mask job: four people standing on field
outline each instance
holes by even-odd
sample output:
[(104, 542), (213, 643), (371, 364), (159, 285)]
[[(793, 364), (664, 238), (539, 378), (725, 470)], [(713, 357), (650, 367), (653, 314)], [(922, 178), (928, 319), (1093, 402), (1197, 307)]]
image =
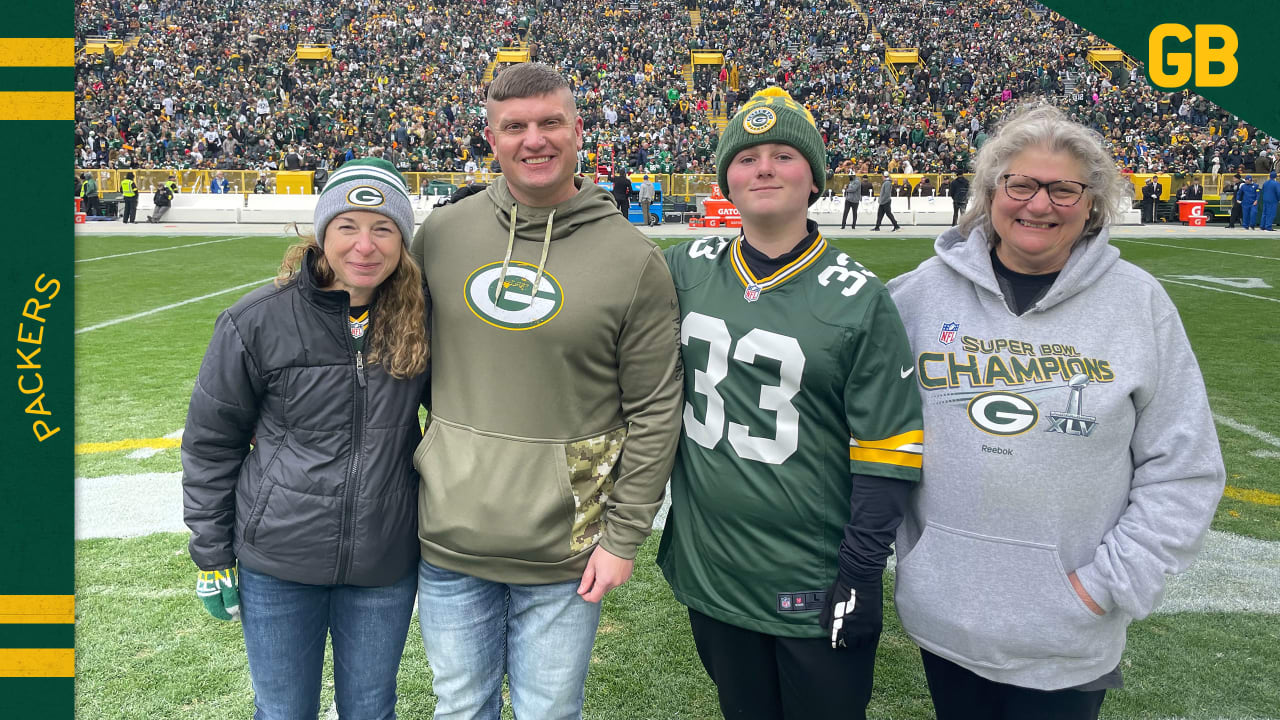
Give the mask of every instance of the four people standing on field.
[[(1123, 182), (1089, 164), (1092, 138), (1060, 131), (1061, 118), (1039, 118), (1047, 133), (992, 138), (980, 156), (973, 208), (939, 240), (938, 258), (892, 283), (899, 307), (873, 272), (828, 242), (806, 213), (825, 188), (824, 143), (809, 111), (777, 87), (755, 94), (730, 121), (717, 148), (718, 183), (743, 218), (738, 236), (704, 238), (660, 250), (627, 222), (608, 192), (573, 175), (584, 131), (567, 81), (552, 67), (529, 62), (502, 71), (488, 89), (486, 137), (505, 173), (483, 191), (434, 211), (415, 234), (403, 178), (384, 160), (349, 161), (332, 175), (316, 207), (316, 236), (291, 249), (276, 285), (250, 294), (220, 316), (193, 395), (183, 446), (185, 504), (201, 599), (216, 618), (242, 617), (259, 718), (315, 717), (325, 634), (333, 635), (338, 711), (345, 717), (394, 717), (395, 675), (415, 597), (440, 720), (498, 719), (506, 681), (516, 717), (578, 720), (604, 595), (629, 579), (670, 477), (673, 497), (657, 560), (678, 601), (687, 606), (694, 643), (726, 718), (865, 717), (882, 626), (883, 574), (895, 535), (903, 551), (896, 596), (907, 631), (920, 646), (939, 717), (964, 717), (979, 689), (1007, 704), (981, 714), (997, 719), (1022, 706), (1072, 719), (1096, 717), (1129, 622), (1154, 608), (1164, 575), (1184, 569), (1199, 545), (1221, 488), (1220, 463), (1194, 359), (1181, 363), (1189, 393), (1178, 416), (1198, 424), (1194, 446), (1144, 419), (1176, 401), (1130, 369), (1133, 382), (1078, 373), (1053, 386), (1067, 397), (1062, 413), (1046, 409), (1014, 478), (1044, 475), (1043, 487), (965, 476), (963, 459), (1008, 411), (952, 418), (931, 392), (941, 370), (924, 347), (972, 331), (1048, 341), (1079, 329), (1046, 315), (1078, 293), (1118, 293), (1151, 310), (1144, 332), (1162, 355), (1190, 356), (1171, 303), (1106, 244), (1107, 206)], [(1063, 639), (1025, 629), (1042, 621), (1073, 638), (1079, 631), (1043, 602), (1028, 602), (997, 619), (1010, 626), (972, 648), (966, 619), (1019, 599), (1016, 589), (1092, 613), (1103, 656), (1048, 664), (1037, 653), (1062, 654)], [(984, 525), (983, 497), (1033, 517), (1058, 510), (1083, 529), (1068, 538), (1042, 537), (1034, 520)], [(1059, 470), (1090, 457), (1101, 464), (1087, 498), (1062, 493)], [(980, 305), (944, 318), (974, 286), (990, 289), (996, 310)], [(1138, 488), (1161, 512), (1133, 519), (1120, 501)], [(1135, 342), (1113, 350), (1115, 373), (1156, 348)], [(884, 174), (875, 230), (891, 213), (892, 180)], [(1026, 544), (1044, 543), (1060, 564), (1028, 561)], [(1099, 454), (1063, 445), (1069, 438), (1125, 451)], [(948, 188), (959, 209), (969, 188), (957, 178)], [(1130, 385), (1130, 405), (1099, 401)], [(646, 180), (639, 192), (646, 216), (654, 187)], [(978, 480), (1002, 492), (965, 492)], [(1031, 458), (1057, 458), (1047, 473)], [(419, 403), (431, 412), (422, 436)]]

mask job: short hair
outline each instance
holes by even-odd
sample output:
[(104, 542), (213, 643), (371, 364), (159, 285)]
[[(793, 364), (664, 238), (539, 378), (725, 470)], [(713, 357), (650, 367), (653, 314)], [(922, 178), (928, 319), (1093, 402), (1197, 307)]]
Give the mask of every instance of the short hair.
[(1123, 204), (1132, 200), (1134, 187), (1120, 173), (1100, 134), (1070, 119), (1059, 108), (1044, 104), (1028, 104), (1018, 109), (1002, 122), (993, 135), (981, 148), (975, 160), (971, 197), (973, 201), (959, 222), (959, 230), (966, 234), (981, 226), (992, 244), (999, 242), (990, 219), (992, 201), (1002, 175), (1017, 155), (1030, 148), (1040, 148), (1069, 155), (1079, 163), (1084, 175), (1083, 179), (1093, 200), (1092, 209), (1083, 229), (1081, 239), (1094, 236), (1103, 228), (1119, 219)]
[(519, 99), (546, 95), (562, 90), (571, 91), (567, 80), (555, 69), (545, 64), (530, 62), (515, 65), (504, 70), (495, 77), (487, 91), (486, 100), (492, 102), (500, 102), (511, 99)]

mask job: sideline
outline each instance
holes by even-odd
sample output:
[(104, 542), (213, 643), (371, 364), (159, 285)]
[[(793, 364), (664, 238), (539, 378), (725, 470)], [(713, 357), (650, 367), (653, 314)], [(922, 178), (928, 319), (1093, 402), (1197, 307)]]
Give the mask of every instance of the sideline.
[(164, 251), (188, 248), (198, 246), (225, 242), (242, 239), (249, 239), (254, 236), (245, 236), (241, 236), (231, 237), (182, 245), (129, 252), (90, 258), (78, 259), (73, 262), (78, 263), (83, 263), (96, 261)]
[(197, 297), (134, 314), (114, 319), (76, 330), (76, 335), (123, 323), (186, 305), (198, 302), (229, 293), (248, 288), (262, 285), (274, 279), (275, 276), (270, 277), (236, 286)]

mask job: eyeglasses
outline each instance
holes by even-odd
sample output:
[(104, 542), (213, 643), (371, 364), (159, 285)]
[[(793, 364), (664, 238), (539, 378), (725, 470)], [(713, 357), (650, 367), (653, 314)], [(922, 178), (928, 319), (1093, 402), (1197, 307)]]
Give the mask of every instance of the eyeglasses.
[(1042, 188), (1046, 189), (1047, 195), (1051, 203), (1060, 207), (1071, 207), (1078, 203), (1089, 186), (1080, 182), (1068, 180), (1059, 180), (1046, 183), (1025, 175), (1009, 173), (1000, 177), (1007, 196), (1016, 201), (1030, 201)]

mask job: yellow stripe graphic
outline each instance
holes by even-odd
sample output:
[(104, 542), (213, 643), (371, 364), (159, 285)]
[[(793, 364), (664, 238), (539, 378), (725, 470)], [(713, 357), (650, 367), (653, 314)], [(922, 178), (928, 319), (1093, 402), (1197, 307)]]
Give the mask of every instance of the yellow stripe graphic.
[(74, 38), (0, 38), (0, 67), (74, 67)]
[(74, 595), (0, 595), (0, 624), (68, 624), (74, 622)]
[(1280, 494), (1253, 489), (1240, 488), (1232, 486), (1226, 486), (1223, 495), (1228, 498), (1256, 504), (1271, 506), (1280, 506)]
[(74, 648), (54, 648), (52, 649), (0, 649), (0, 677), (74, 677)]
[(857, 461), (918, 468), (922, 468), (922, 456), (917, 453), (909, 453), (887, 450), (864, 448), (854, 446), (850, 448), (850, 459)]
[(165, 449), (179, 447), (181, 443), (181, 438), (151, 438), (149, 439), (133, 439), (105, 442), (80, 443), (75, 446), (74, 451), (76, 455), (148, 448), (153, 449)]
[(47, 121), (72, 120), (74, 116), (74, 93), (69, 91), (65, 92), (44, 92), (10, 91), (0, 93), (0, 121)]
[(857, 439), (855, 438), (851, 440), (851, 444), (856, 444), (857, 447), (875, 449), (896, 450), (906, 445), (923, 443), (923, 431), (918, 430), (914, 431), (910, 431), (878, 441)]

